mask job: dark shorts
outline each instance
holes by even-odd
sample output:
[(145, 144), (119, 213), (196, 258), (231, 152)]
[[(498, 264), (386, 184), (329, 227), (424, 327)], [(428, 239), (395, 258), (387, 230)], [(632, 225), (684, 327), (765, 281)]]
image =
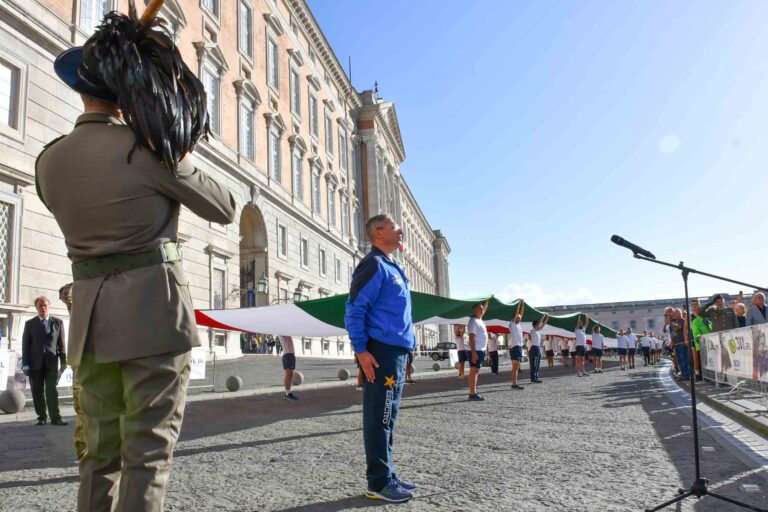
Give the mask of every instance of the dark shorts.
[(575, 351), (571, 351), (570, 353), (570, 357), (572, 358), (576, 356), (577, 354), (577, 352)]
[(546, 350), (545, 353), (546, 357), (549, 358), (554, 356), (554, 350)]
[(458, 350), (458, 362), (461, 363), (465, 363), (467, 360), (467, 351), (463, 350)]
[(602, 357), (603, 355), (603, 349), (593, 348), (592, 351), (593, 356), (598, 357)]
[(586, 347), (583, 345), (579, 345), (575, 347), (575, 355), (578, 356), (585, 356), (586, 352)]
[(476, 353), (478, 357), (477, 362), (472, 362), (471, 351), (466, 352), (468, 362), (470, 367), (481, 368), (485, 357), (485, 351), (477, 350)]
[(562, 351), (561, 349), (561, 354), (563, 358), (568, 358), (569, 356), (569, 351), (567, 349), (563, 349)]
[(287, 353), (282, 355), (282, 361), (283, 369), (295, 369), (296, 365), (296, 361), (295, 354), (291, 353)]
[(636, 349), (632, 348), (629, 348), (628, 351), (629, 355), (633, 356), (634, 355), (636, 354)]
[(522, 352), (522, 348), (519, 346), (513, 346), (509, 351), (511, 360), (513, 360), (522, 361), (523, 357)]
[(627, 349), (625, 348), (619, 348), (617, 349), (618, 355), (622, 356), (626, 356), (627, 354)]

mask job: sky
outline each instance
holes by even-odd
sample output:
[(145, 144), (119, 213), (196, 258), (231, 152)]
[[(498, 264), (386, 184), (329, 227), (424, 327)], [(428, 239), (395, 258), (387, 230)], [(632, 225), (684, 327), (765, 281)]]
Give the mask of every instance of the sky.
[[(768, 37), (763, 22), (768, 16), (768, 1), (654, 1), (400, 0), (307, 0), (341, 64), (352, 58), (352, 84), (362, 92), (378, 81), (380, 98), (395, 103), (407, 157), (400, 170), (434, 229), (441, 229), (451, 246), (450, 263), (451, 296), (459, 298), (493, 295), (504, 301), (523, 296), (530, 305), (574, 304), (683, 297), (681, 272), (631, 258), (633, 253), (609, 242), (614, 233), (653, 252), (658, 259), (763, 287), (768, 286), (765, 269), (767, 243), (765, 210), (768, 181)], [(692, 275), (689, 282), (691, 295), (750, 292), (750, 288)]]

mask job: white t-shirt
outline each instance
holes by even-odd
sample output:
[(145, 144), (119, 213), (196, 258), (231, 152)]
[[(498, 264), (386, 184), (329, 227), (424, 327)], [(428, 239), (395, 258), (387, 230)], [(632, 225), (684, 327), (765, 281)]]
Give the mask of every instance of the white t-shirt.
[(628, 344), (628, 340), (626, 335), (619, 335), (617, 339), (617, 348), (622, 349), (626, 349)]
[(632, 334), (627, 335), (628, 344), (628, 348), (631, 349), (636, 349), (637, 345), (636, 341), (637, 337), (634, 333), (630, 333)]
[(531, 342), (531, 346), (541, 347), (541, 337), (540, 332), (536, 329), (532, 329), (530, 333)]
[(465, 351), (465, 341), (463, 336), (460, 336), (456, 335), (455, 338), (455, 342), (457, 346), (457, 350), (461, 351)]
[[(474, 334), (475, 351), (481, 351), (486, 349), (488, 337), (487, 330), (483, 320), (473, 317), (469, 319), (467, 331), (470, 335)], [(471, 344), (467, 343), (467, 350), (471, 350)]]
[(513, 346), (518, 346), (522, 347), (524, 343), (523, 336), (522, 328), (520, 324), (513, 321), (509, 325), (509, 329), (511, 337), (511, 341), (510, 348)]
[(293, 340), (291, 336), (279, 336), (282, 346), (284, 354), (294, 354), (295, 352)]
[(553, 350), (553, 340), (550, 338), (548, 338), (544, 340), (544, 345), (545, 351), (548, 351)]
[(585, 346), (586, 344), (586, 335), (583, 329), (578, 329), (578, 327), (575, 331), (576, 340), (575, 344), (577, 345), (575, 346)]
[(596, 349), (602, 349), (604, 344), (604, 337), (602, 334), (598, 333), (593, 333), (592, 338), (592, 347)]
[(640, 339), (640, 346), (650, 348), (652, 345), (652, 341), (650, 337), (646, 336), (642, 336)]
[(659, 349), (661, 346), (661, 342), (658, 338), (654, 337), (651, 338), (652, 344), (652, 348), (655, 349)]
[(498, 337), (494, 334), (492, 333), (488, 335), (488, 350), (489, 352), (493, 352), (498, 351), (497, 338)]
[(567, 339), (562, 339), (560, 343), (560, 349), (563, 350), (569, 350), (569, 343)]
[(575, 339), (572, 338), (568, 340), (568, 347), (570, 352), (575, 352), (575, 349), (576, 343)]

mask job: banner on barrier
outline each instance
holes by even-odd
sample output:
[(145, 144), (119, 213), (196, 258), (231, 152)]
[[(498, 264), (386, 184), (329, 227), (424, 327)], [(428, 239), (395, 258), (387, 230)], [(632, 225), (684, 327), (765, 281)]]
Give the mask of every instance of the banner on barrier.
[(746, 379), (753, 379), (753, 339), (751, 326), (750, 327), (720, 332), (721, 369), (720, 372)]
[(6, 349), (0, 349), (0, 391), (5, 391), (8, 386), (8, 382), (10, 375), (11, 357), (11, 353)]
[(768, 382), (768, 324), (761, 324), (755, 328), (753, 359), (753, 379), (764, 382)]
[(72, 367), (67, 367), (64, 371), (60, 373), (59, 380), (58, 378), (57, 388), (68, 388), (73, 386), (73, 382), (74, 376)]
[(704, 367), (704, 369), (716, 372), (721, 372), (720, 351), (720, 333), (709, 333), (701, 336), (699, 341), (706, 355), (706, 360), (702, 362)]
[(190, 376), (190, 380), (198, 380), (205, 379), (206, 369), (207, 350), (203, 348), (198, 347), (191, 350), (191, 358), (190, 362), (191, 366)]

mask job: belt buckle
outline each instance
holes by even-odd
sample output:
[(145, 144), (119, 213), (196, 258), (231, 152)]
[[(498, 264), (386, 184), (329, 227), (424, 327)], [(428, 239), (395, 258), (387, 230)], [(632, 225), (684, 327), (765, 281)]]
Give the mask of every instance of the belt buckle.
[(162, 259), (163, 262), (168, 262), (168, 256), (165, 247), (165, 243), (164, 243), (160, 245), (159, 249)]

